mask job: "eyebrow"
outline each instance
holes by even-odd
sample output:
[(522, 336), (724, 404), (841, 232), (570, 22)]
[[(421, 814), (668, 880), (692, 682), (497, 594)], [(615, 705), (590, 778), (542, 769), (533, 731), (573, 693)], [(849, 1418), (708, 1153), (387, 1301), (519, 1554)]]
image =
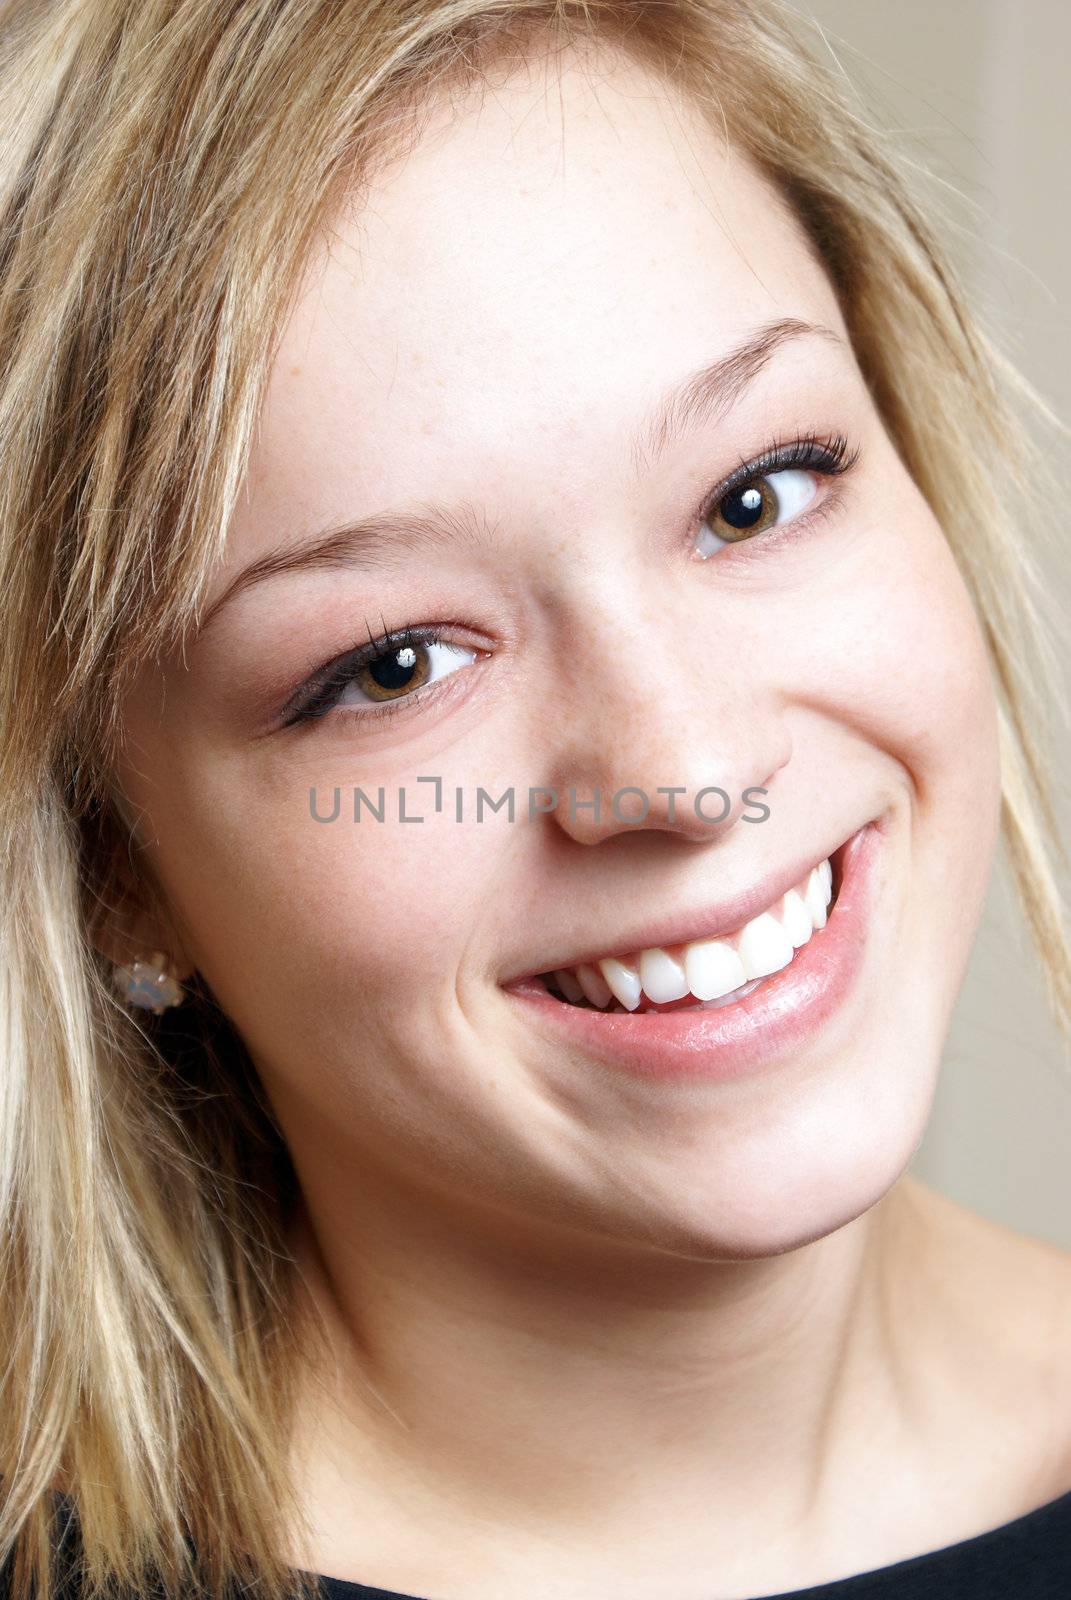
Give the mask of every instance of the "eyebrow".
[[(483, 548), (493, 543), (494, 533), (469, 502), (448, 506), (430, 502), (410, 510), (384, 511), (344, 524), (262, 555), (237, 573), (210, 605), (195, 629), (199, 637), (221, 609), (243, 590), (277, 574), (342, 567), (367, 571), (388, 563), (400, 545), (407, 553), (452, 542)], [(797, 338), (819, 336), (844, 348), (845, 340), (830, 328), (788, 317), (760, 326), (734, 349), (670, 386), (630, 439), (631, 460), (636, 469), (663, 456), (671, 444), (684, 438), (689, 431), (724, 417), (778, 349)]]

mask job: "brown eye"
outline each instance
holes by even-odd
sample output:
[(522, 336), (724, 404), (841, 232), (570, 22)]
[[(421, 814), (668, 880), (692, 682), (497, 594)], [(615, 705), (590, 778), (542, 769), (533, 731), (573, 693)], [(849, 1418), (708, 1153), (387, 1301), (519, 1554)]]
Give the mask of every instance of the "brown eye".
[(776, 522), (779, 504), (776, 494), (770, 486), (768, 479), (760, 478), (736, 487), (717, 504), (710, 519), (715, 532), (724, 539), (734, 540), (762, 530)]
[(428, 646), (420, 644), (406, 644), (389, 650), (358, 668), (353, 675), (352, 682), (373, 700), (379, 701), (397, 698), (419, 687), (428, 680), (431, 671), (428, 661)]
[(717, 502), (704, 519), (700, 535), (701, 552), (705, 557), (727, 544), (746, 540), (796, 516), (810, 503), (817, 491), (817, 480), (814, 472), (797, 469), (787, 469), (756, 476), (737, 484)]
[(417, 697), (417, 691), (475, 661), (478, 652), (470, 648), (448, 643), (431, 634), (423, 639), (411, 636), (393, 645), (385, 641), (375, 654), (349, 664), (341, 663), (332, 681), (319, 698), (316, 709), (320, 713), (336, 705), (343, 710), (356, 714), (378, 703)]
[(375, 706), (407, 700), (423, 700), (420, 690), (466, 665), (474, 664), (479, 651), (444, 641), (436, 627), (422, 626), (393, 632), (321, 669), (314, 677), (314, 685), (298, 696), (283, 719), (283, 727), (323, 717), (337, 708), (355, 717), (376, 715)]

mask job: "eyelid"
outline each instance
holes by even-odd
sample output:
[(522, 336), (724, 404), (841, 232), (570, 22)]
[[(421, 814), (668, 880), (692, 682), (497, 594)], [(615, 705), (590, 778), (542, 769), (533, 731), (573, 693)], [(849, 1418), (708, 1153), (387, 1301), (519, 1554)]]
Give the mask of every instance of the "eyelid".
[[(361, 667), (383, 655), (407, 645), (428, 646), (440, 644), (485, 655), (487, 646), (456, 641), (446, 636), (455, 630), (464, 633), (472, 631), (457, 621), (443, 621), (434, 624), (408, 624), (395, 628), (384, 627), (380, 635), (367, 637), (319, 666), (290, 694), (277, 715), (277, 725), (287, 728), (325, 719), (335, 711), (338, 700)], [(448, 675), (422, 686), (411, 695), (347, 710), (369, 722), (389, 715), (412, 702), (422, 701), (431, 696), (455, 674)], [(321, 709), (315, 709), (322, 700)]]
[[(338, 687), (336, 697), (326, 699), (322, 710), (312, 710), (321, 695), (328, 695), (334, 675), (346, 672), (350, 678), (366, 662), (407, 643), (425, 645), (453, 643), (444, 636), (453, 630), (470, 631), (455, 620), (387, 629), (378, 636), (371, 635), (318, 667), (289, 696), (277, 716), (277, 726), (289, 728), (330, 716), (345, 689), (345, 682)], [(844, 434), (825, 435), (810, 433), (796, 435), (795, 440), (773, 440), (756, 456), (744, 459), (712, 489), (706, 491), (692, 521), (702, 522), (725, 496), (742, 483), (792, 468), (814, 472), (818, 477), (834, 478), (849, 472), (860, 457), (859, 447), (850, 448)], [(411, 695), (350, 711), (352, 715), (368, 723), (404, 710), (412, 703), (424, 704), (456, 674), (423, 686)], [(776, 526), (750, 539), (733, 542), (732, 549), (739, 552), (747, 545), (769, 543), (782, 530)], [(822, 515), (829, 508), (825, 501), (813, 511), (807, 509), (783, 527), (788, 528)], [(484, 655), (485, 646), (462, 645)]]
[(453, 679), (461, 674), (452, 672), (442, 678), (423, 685), (412, 693), (393, 700), (356, 706), (340, 703), (346, 686), (336, 692), (335, 696), (320, 712), (292, 713), (284, 727), (300, 728), (333, 721), (337, 717), (348, 718), (362, 727), (373, 727), (394, 716), (407, 714), (411, 708), (425, 706), (436, 699), (440, 693), (449, 694), (454, 689)]
[[(793, 468), (815, 472), (819, 476), (834, 477), (843, 475), (854, 467), (860, 456), (859, 447), (850, 447), (844, 434), (825, 435), (809, 433), (799, 434), (792, 440), (783, 439), (771, 441), (757, 456), (743, 460), (711, 490), (707, 491), (700, 505), (697, 520), (704, 520), (721, 500), (742, 483), (780, 471)], [(807, 455), (820, 459), (806, 460)]]

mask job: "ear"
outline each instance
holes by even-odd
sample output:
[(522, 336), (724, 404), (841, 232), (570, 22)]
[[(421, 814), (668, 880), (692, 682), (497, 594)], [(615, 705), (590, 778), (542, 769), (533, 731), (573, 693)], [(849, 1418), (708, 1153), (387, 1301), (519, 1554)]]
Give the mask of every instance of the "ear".
[(197, 971), (175, 917), (167, 905), (165, 894), (155, 880), (143, 852), (135, 869), (129, 836), (123, 837), (122, 827), (111, 827), (97, 838), (102, 853), (98, 859), (93, 913), (88, 935), (93, 946), (112, 963), (129, 966), (135, 959), (154, 960), (163, 955), (167, 971), (181, 983), (188, 979)]
[(170, 925), (166, 926), (146, 909), (133, 908), (130, 913), (117, 920), (114, 915), (110, 926), (98, 928), (91, 939), (94, 945), (112, 964), (130, 967), (137, 959), (159, 965), (181, 983), (188, 981), (197, 970), (181, 939)]

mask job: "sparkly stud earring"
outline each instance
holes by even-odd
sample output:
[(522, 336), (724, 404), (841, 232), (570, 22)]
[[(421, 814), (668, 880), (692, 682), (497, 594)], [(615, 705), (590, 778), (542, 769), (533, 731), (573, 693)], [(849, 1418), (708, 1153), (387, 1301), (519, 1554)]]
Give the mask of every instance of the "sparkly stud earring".
[(185, 992), (181, 984), (168, 973), (165, 953), (157, 951), (147, 958), (138, 957), (129, 965), (116, 964), (113, 968), (114, 983), (121, 997), (130, 1005), (149, 1010), (158, 1016), (167, 1008), (181, 1003)]

